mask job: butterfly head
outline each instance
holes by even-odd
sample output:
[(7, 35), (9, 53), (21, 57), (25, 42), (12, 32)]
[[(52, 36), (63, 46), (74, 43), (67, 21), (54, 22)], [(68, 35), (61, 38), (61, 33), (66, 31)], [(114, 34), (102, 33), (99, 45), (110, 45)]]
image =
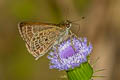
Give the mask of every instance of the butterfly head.
[(72, 22), (68, 20), (67, 20), (64, 22), (66, 27), (69, 28), (71, 28), (72, 24)]
[(64, 28), (70, 29), (72, 25), (72, 22), (68, 20), (66, 20), (62, 22), (61, 21), (60, 25), (66, 27)]
[(66, 20), (65, 19), (64, 24), (66, 27), (66, 28), (70, 29), (68, 28), (71, 28), (72, 24), (72, 22), (68, 20)]

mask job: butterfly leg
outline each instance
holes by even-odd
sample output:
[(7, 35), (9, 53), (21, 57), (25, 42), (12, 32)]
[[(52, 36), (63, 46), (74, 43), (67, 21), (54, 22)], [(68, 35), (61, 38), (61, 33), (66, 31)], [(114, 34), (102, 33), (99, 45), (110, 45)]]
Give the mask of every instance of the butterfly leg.
[(76, 51), (75, 47), (74, 46), (72, 37), (70, 37), (71, 43), (71, 45), (74, 51)]
[(57, 59), (58, 57), (59, 62), (62, 62), (60, 61), (61, 59), (59, 53), (58, 46), (60, 45), (58, 44), (57, 44), (52, 47), (56, 50), (55, 52), (57, 55)]
[(58, 55), (59, 60), (60, 59), (59, 54), (58, 45), (59, 47), (60, 41), (58, 40), (56, 40), (53, 46), (53, 49), (57, 51), (55, 51)]
[(58, 55), (58, 45), (56, 45), (56, 51)]
[(70, 35), (71, 45), (74, 50), (75, 52), (76, 50), (74, 46), (72, 36), (76, 36), (70, 31)]
[(79, 39), (78, 36), (70, 31), (71, 36), (75, 36), (75, 38)]
[(71, 45), (75, 52), (75, 48), (72, 41), (72, 36), (73, 36), (79, 40), (79, 37), (75, 34), (70, 31), (69, 30), (71, 42)]

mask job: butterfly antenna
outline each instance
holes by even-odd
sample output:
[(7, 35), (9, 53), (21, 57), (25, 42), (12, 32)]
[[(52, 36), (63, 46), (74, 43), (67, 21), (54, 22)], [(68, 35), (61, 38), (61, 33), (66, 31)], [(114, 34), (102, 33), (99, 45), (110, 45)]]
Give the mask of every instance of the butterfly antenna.
[(80, 21), (86, 18), (83, 16), (80, 18), (72, 21), (70, 22), (75, 22)]
[(74, 23), (74, 22), (83, 20), (84, 19), (86, 18), (84, 17), (82, 17), (79, 19), (71, 21), (73, 25), (74, 24), (79, 26), (77, 33), (79, 33), (80, 29), (80, 24)]

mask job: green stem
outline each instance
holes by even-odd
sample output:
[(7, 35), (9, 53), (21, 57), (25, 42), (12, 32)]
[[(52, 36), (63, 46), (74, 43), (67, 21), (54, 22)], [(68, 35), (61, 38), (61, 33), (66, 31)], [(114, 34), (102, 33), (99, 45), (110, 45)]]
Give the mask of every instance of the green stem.
[(90, 80), (92, 77), (93, 73), (93, 69), (89, 63), (88, 62), (84, 62), (86, 63), (82, 63), (79, 67), (77, 67), (71, 70), (65, 71), (67, 72), (68, 80)]

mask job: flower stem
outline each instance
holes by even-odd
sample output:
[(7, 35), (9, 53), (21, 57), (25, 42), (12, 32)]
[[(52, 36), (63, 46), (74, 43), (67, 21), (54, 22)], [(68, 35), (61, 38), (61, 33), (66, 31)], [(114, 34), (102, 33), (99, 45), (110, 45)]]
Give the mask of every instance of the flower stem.
[(90, 80), (93, 74), (93, 69), (89, 63), (88, 62), (84, 62), (86, 63), (82, 63), (79, 67), (77, 67), (71, 70), (65, 71), (67, 72), (68, 80)]

